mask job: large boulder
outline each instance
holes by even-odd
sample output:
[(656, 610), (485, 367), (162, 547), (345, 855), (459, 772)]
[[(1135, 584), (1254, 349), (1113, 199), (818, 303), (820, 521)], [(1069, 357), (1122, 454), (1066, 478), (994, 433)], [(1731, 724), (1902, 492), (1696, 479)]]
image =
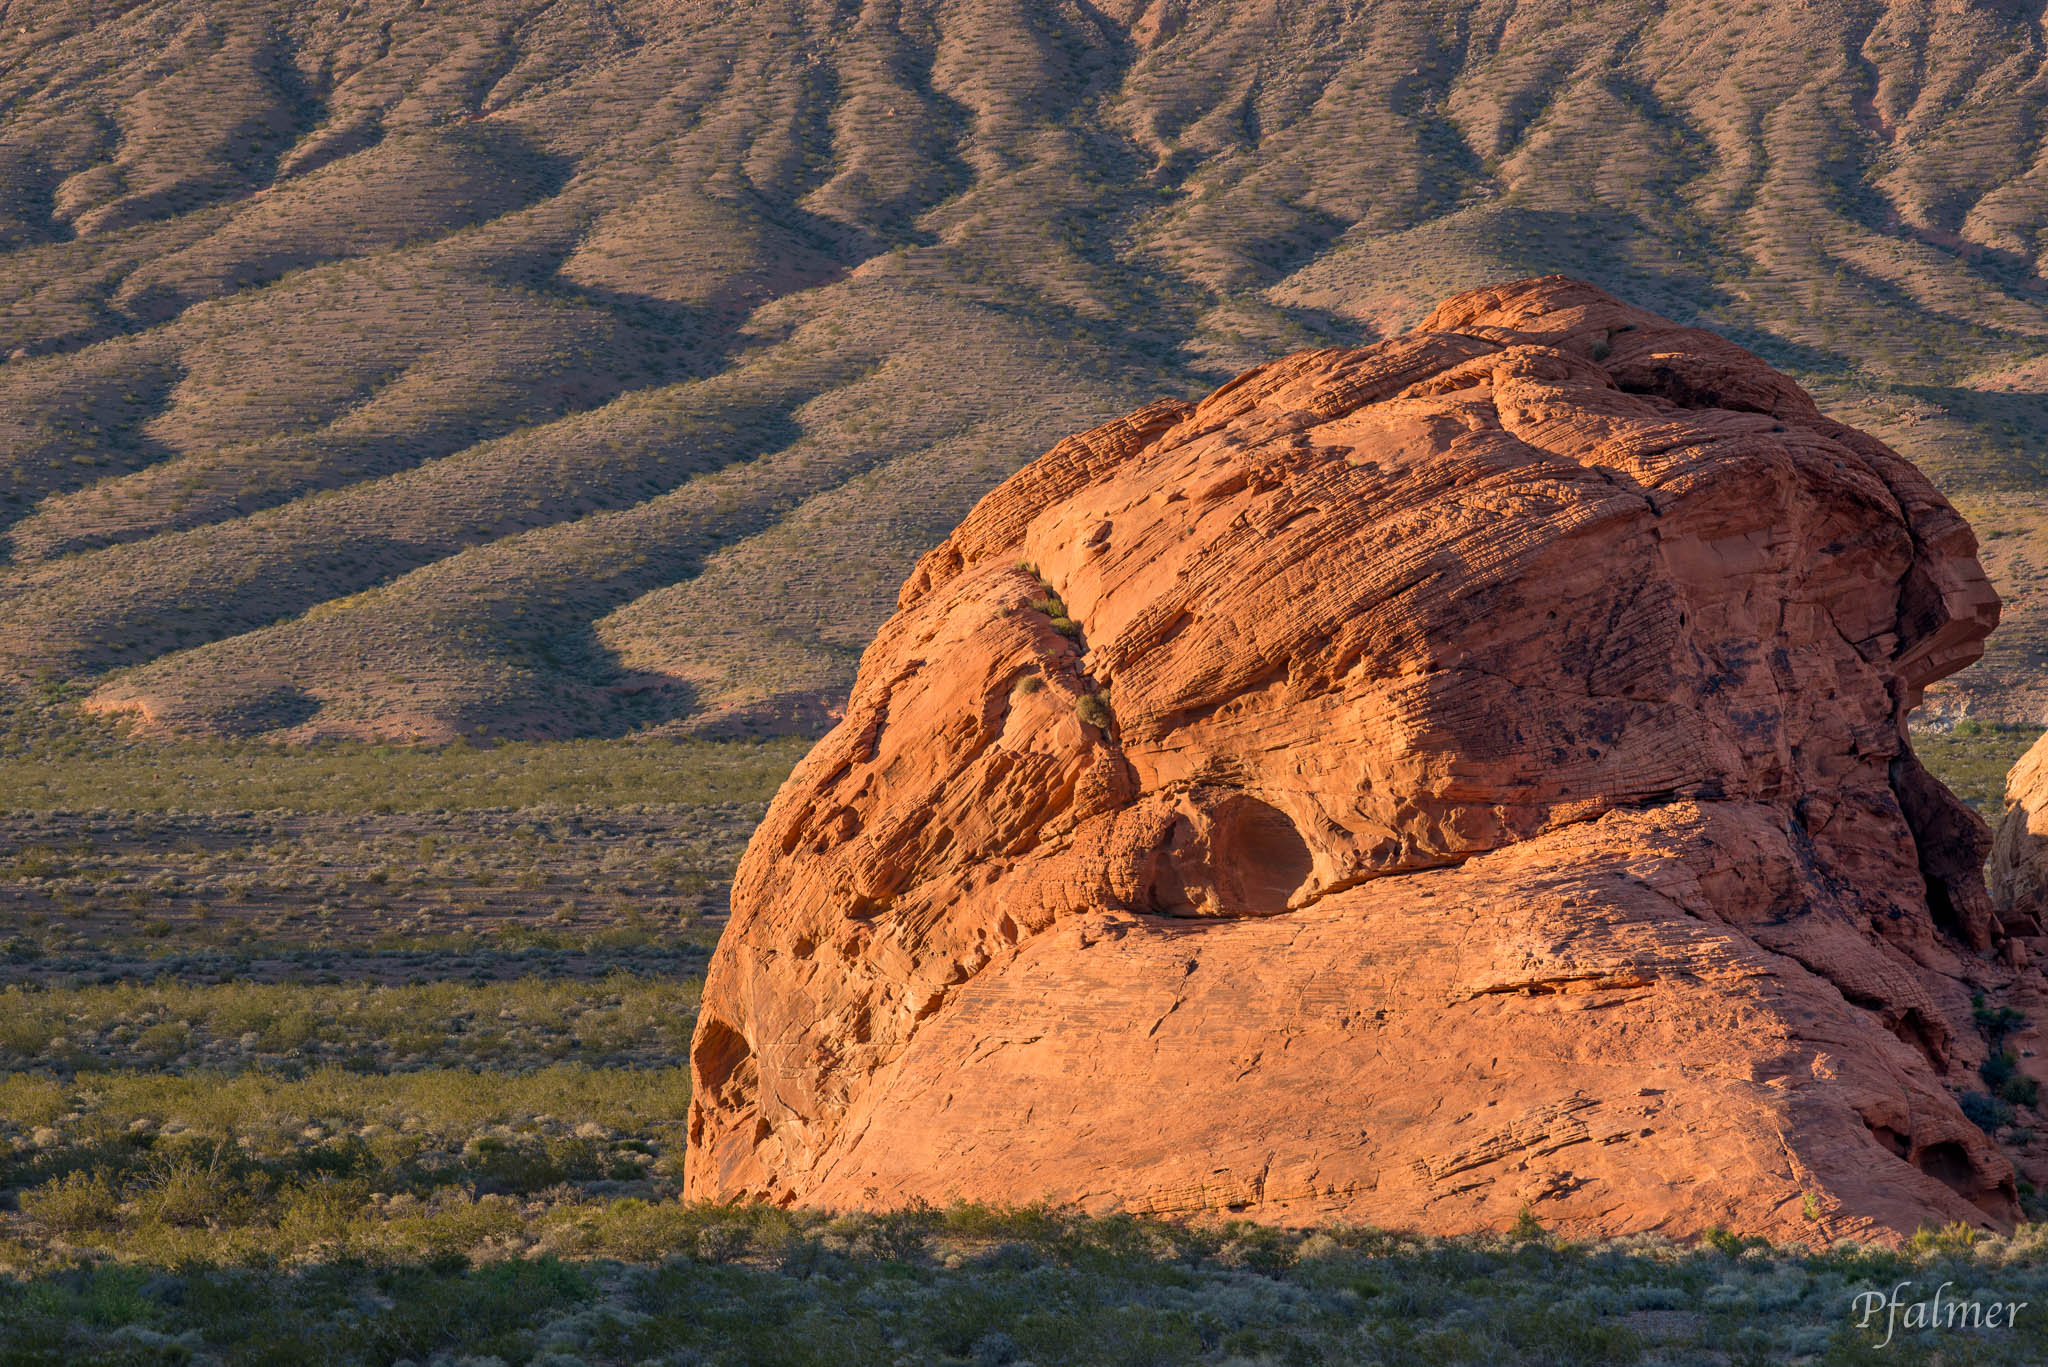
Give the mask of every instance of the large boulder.
[(1463, 1230), (1506, 1227), (1525, 1209), (1570, 1234), (1730, 1229), (1779, 1237), (1885, 1236), (1955, 1220), (2004, 1225), (2016, 1216), (2013, 1167), (1954, 1099), (1986, 1055), (1970, 999), (2014, 972), (1980, 872), (1989, 833), (1915, 761), (1903, 722), (1926, 685), (1974, 660), (1998, 613), (1967, 526), (1908, 461), (1820, 412), (1797, 386), (1736, 346), (1555, 277), (1453, 297), (1414, 332), (1365, 349), (1304, 352), (1251, 371), (1194, 406), (1166, 401), (1062, 443), (993, 492), (918, 567), (863, 662), (845, 717), (788, 779), (744, 857), (694, 1042), (689, 1194), (841, 1207), (962, 1199)]

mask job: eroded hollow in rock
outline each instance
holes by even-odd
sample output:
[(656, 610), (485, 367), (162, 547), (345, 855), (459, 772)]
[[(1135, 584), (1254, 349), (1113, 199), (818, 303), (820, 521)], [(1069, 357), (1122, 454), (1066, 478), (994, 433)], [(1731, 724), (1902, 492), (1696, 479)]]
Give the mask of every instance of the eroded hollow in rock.
[(1263, 916), (1289, 911), (1291, 897), (1304, 887), (1312, 868), (1311, 852), (1291, 820), (1283, 811), (1257, 798), (1235, 793), (1190, 806), (1174, 816), (1162, 847), (1148, 909), (1170, 916)]

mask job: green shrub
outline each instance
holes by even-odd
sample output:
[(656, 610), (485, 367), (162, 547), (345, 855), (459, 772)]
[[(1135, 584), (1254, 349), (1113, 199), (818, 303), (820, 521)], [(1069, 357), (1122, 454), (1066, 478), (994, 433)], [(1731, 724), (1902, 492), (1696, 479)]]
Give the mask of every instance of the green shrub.
[(121, 1204), (121, 1195), (104, 1172), (80, 1170), (25, 1192), (20, 1199), (22, 1211), (50, 1234), (67, 1235), (107, 1228), (115, 1223)]
[(271, 1184), (259, 1174), (237, 1174), (217, 1149), (206, 1162), (191, 1154), (159, 1167), (135, 1197), (136, 1214), (145, 1220), (181, 1228), (201, 1228), (240, 1223), (261, 1200), (261, 1191), (251, 1191), (251, 1186), (266, 1188)]
[(465, 1166), (475, 1176), (481, 1189), (527, 1194), (566, 1182), (595, 1179), (607, 1173), (596, 1146), (584, 1139), (561, 1137), (519, 1137), (507, 1139), (486, 1136), (473, 1139), (464, 1149)]
[(1768, 1240), (1759, 1236), (1743, 1236), (1737, 1235), (1719, 1226), (1711, 1226), (1702, 1234), (1702, 1241), (1724, 1255), (1730, 1257), (1740, 1257), (1752, 1250), (1768, 1250), (1770, 1245)]
[(1107, 731), (1113, 723), (1113, 715), (1108, 705), (1098, 694), (1083, 694), (1075, 701), (1075, 714), (1084, 724)]
[(1995, 1097), (1982, 1092), (1971, 1091), (1963, 1094), (1959, 1100), (1960, 1107), (1966, 1117), (1988, 1133), (2014, 1121), (2014, 1113), (2009, 1106)]
[(2009, 1047), (1991, 1055), (1980, 1066), (1980, 1075), (1995, 1095), (2006, 1101), (2021, 1105), (2034, 1106), (2038, 1095), (2038, 1084), (2032, 1079), (2020, 1073), (2018, 1057)]
[(1915, 1252), (1942, 1252), (1967, 1250), (1985, 1238), (1983, 1232), (1968, 1223), (1957, 1221), (1937, 1229), (1923, 1227), (1912, 1236), (1908, 1246)]
[(1972, 997), (1973, 1014), (1976, 1024), (1990, 1039), (1995, 1047), (2027, 1021), (2026, 1015), (2010, 1006), (2001, 1006), (1995, 1010), (1988, 1008), (1983, 993), (1977, 993)]

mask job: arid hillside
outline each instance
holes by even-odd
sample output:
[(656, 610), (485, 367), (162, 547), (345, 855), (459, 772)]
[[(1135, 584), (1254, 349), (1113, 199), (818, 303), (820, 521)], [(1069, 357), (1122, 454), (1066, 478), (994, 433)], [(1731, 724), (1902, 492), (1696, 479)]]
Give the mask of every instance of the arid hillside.
[(1416, 323), (1439, 296), (1492, 281), (1562, 271), (1745, 344), (1810, 387), (1825, 408), (1917, 459), (1978, 526), (2007, 614), (1984, 662), (1928, 699), (1934, 714), (2032, 722), (2048, 714), (2048, 46), (2033, 8), (1994, 0), (1905, 3), (1199, 0), (453, 0), (296, 5), (277, 0), (0, 0), (0, 682), (137, 713), (165, 734), (395, 739), (816, 729), (912, 564), (987, 489), (1059, 438), (1163, 396), (1187, 398), (1286, 350), (1370, 341)]

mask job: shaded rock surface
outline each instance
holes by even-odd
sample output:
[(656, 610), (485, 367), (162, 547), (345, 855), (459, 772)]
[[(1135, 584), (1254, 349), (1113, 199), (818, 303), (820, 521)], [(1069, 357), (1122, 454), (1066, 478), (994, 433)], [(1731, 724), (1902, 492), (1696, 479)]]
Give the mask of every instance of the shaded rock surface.
[(1998, 614), (1968, 527), (1912, 466), (1741, 349), (1555, 276), (1452, 297), (1413, 333), (1365, 349), (1304, 352), (1251, 371), (1195, 405), (1165, 402), (1061, 443), (988, 496), (918, 567), (863, 662), (844, 720), (791, 775), (743, 859), (695, 1040), (689, 1193), (835, 1206), (971, 1199), (1463, 1230), (1509, 1225), (1524, 1207), (1570, 1234), (1727, 1227), (1782, 1238), (1878, 1236), (1959, 1219), (2002, 1225), (2017, 1216), (2013, 1165), (1955, 1101), (1986, 1055), (1971, 996), (2009, 987), (2022, 952), (1993, 911), (1980, 873), (1989, 832), (1914, 760), (1903, 724), (1925, 685), (1974, 661)]

